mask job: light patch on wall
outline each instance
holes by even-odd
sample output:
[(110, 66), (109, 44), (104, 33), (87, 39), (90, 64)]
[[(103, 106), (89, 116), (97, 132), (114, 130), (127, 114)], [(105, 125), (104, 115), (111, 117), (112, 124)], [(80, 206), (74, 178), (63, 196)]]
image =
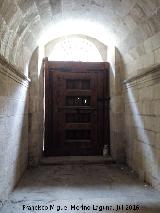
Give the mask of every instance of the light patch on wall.
[[(101, 24), (96, 21), (89, 21), (81, 19), (82, 20), (77, 19), (73, 20), (74, 19), (67, 19), (67, 20), (55, 23), (53, 23), (49, 26), (44, 31), (39, 38), (37, 42), (37, 43), (39, 47), (39, 51), (42, 56), (45, 53), (41, 54), (41, 52), (44, 52), (44, 48), (46, 44), (55, 39), (60, 38), (67, 36), (74, 35), (84, 35), (96, 39), (108, 47), (108, 50), (113, 48), (115, 52), (115, 47), (117, 43), (117, 41), (115, 35), (105, 26)], [(112, 64), (112, 57), (110, 55), (110, 51), (108, 51), (107, 54), (108, 59), (107, 61), (111, 64), (113, 75), (114, 77), (115, 75), (115, 68)], [(41, 60), (38, 61), (41, 63)]]
[[(14, 95), (19, 95), (19, 99), (16, 100), (16, 104), (15, 108), (13, 104), (12, 108), (13, 106), (13, 114), (9, 114), (7, 121), (10, 125), (12, 121), (12, 128), (10, 129), (9, 138), (9, 148), (7, 149), (11, 150), (11, 152), (7, 151), (12, 154), (9, 154), (5, 156), (7, 157), (3, 160), (5, 161), (11, 166), (7, 167), (8, 184), (13, 188), (17, 182), (20, 174), (19, 170), (21, 167), (22, 173), (26, 166), (24, 163), (26, 162), (27, 164), (27, 154), (28, 150), (26, 148), (28, 147), (27, 140), (25, 142), (25, 137), (24, 133), (26, 134), (28, 130), (27, 129), (25, 130), (26, 125), (25, 120), (27, 115), (25, 111), (27, 103), (27, 88), (22, 86), (23, 87), (19, 87), (19, 88)], [(25, 157), (24, 155), (24, 149), (26, 153)], [(9, 103), (12, 104), (12, 103), (13, 102)]]
[(44, 47), (40, 45), (38, 49), (38, 77), (39, 79), (41, 72), (40, 74), (41, 71), (42, 63), (44, 56), (45, 58), (44, 51)]
[(52, 61), (71, 61), (96, 62), (101, 62), (103, 61), (101, 56), (98, 50), (95, 45), (86, 39), (76, 37), (78, 38), (65, 38), (61, 41), (56, 44), (53, 50), (48, 58)]
[(77, 20), (69, 19), (65, 21), (64, 21), (54, 24), (52, 23), (44, 32), (41, 36), (38, 41), (38, 45), (42, 45), (43, 46), (49, 42), (50, 41), (56, 38), (70, 35), (75, 34), (81, 34), (89, 36), (97, 39), (106, 45), (111, 44), (112, 44), (114, 47), (116, 43), (116, 39), (112, 32), (106, 27), (95, 21), (95, 22), (91, 21), (81, 20), (75, 19)]
[[(139, 157), (141, 157), (141, 163), (142, 165), (139, 165), (139, 169), (138, 173), (141, 174), (144, 172), (144, 178), (146, 182), (146, 176), (147, 178), (148, 174), (152, 175), (152, 167), (154, 166), (155, 169), (156, 167), (158, 172), (158, 163), (155, 155), (152, 148), (151, 142), (147, 134), (146, 133), (144, 123), (141, 118), (140, 113), (137, 106), (136, 101), (131, 88), (129, 84), (127, 84), (128, 97), (130, 102), (131, 110), (133, 118), (134, 126), (136, 126), (136, 133), (139, 147), (135, 147), (136, 153), (136, 156), (135, 153), (133, 155), (135, 160), (139, 159)], [(137, 154), (139, 151), (140, 156), (138, 156)], [(140, 164), (140, 162), (138, 163)], [(151, 165), (152, 163), (152, 166)]]

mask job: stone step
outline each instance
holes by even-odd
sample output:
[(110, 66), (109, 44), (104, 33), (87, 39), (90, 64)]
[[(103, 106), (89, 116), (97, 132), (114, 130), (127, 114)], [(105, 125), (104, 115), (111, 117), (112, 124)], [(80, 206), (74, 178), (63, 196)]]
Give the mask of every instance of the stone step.
[(107, 164), (114, 163), (114, 162), (110, 156), (106, 157), (100, 156), (58, 156), (54, 157), (43, 157), (41, 160), (41, 165), (61, 165), (84, 164)]

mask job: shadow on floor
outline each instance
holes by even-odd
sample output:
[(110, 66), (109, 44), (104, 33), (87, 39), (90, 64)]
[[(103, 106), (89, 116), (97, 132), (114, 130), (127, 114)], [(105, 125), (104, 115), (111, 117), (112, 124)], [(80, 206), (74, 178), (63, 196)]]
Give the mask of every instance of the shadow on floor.
[[(54, 205), (54, 209), (48, 210), (38, 210), (32, 212), (58, 212), (63, 213), (64, 212), (68, 213), (75, 212), (95, 212), (93, 213), (102, 212), (160, 212), (160, 192), (156, 191), (151, 187), (139, 181), (136, 175), (126, 167), (122, 165), (120, 166), (115, 164), (107, 165), (103, 164), (85, 165), (80, 164), (78, 165), (42, 166), (37, 168), (28, 170), (18, 186), (10, 196), (10, 201), (2, 210), (3, 213), (12, 213), (31, 212), (33, 211), (26, 208), (23, 211), (23, 205), (34, 206), (38, 205), (50, 207), (50, 205)], [(85, 210), (80, 207), (82, 204), (86, 205), (90, 209)], [(75, 209), (71, 209), (72, 205), (79, 206)], [(130, 210), (127, 210), (127, 205), (130, 205)], [(135, 209), (138, 204), (140, 209)], [(120, 209), (116, 211), (118, 205)], [(100, 206), (105, 206), (100, 210)], [(60, 206), (59, 212), (57, 206)], [(105, 209), (111, 206), (111, 209)], [(67, 209), (65, 211), (65, 205)]]

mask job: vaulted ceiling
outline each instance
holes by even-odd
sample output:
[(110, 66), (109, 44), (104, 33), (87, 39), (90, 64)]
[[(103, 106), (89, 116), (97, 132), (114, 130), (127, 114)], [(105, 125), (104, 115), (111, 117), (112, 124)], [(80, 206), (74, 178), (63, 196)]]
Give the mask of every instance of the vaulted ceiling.
[[(117, 45), (121, 46), (122, 41), (128, 41), (131, 39), (132, 43), (139, 41), (141, 39), (145, 39), (160, 30), (160, 0), (0, 0), (0, 53), (13, 63), (20, 67), (24, 65), (28, 60), (31, 54), (37, 45), (37, 42), (49, 27), (52, 27), (52, 32), (57, 24), (67, 20), (74, 20), (75, 24), (79, 20), (93, 24), (97, 23), (106, 28), (107, 32), (116, 39)], [(95, 31), (99, 31), (99, 28), (96, 29), (96, 25), (92, 25), (95, 26)], [(130, 48), (129, 42), (127, 42), (128, 48)], [(71, 27), (68, 22), (67, 28)]]

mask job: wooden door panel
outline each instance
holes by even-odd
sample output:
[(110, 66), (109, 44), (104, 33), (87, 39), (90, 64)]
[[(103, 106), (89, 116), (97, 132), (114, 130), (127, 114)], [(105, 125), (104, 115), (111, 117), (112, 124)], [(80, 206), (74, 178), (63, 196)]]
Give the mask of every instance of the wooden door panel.
[(45, 153), (48, 155), (93, 155), (102, 154), (102, 149), (105, 142), (104, 133), (105, 124), (104, 120), (105, 114), (105, 109), (102, 101), (108, 92), (104, 90), (106, 82), (104, 78), (106, 71), (106, 63), (85, 63), (79, 62), (75, 63), (67, 62), (48, 62), (48, 70), (45, 70), (47, 77), (45, 83), (50, 85), (46, 85), (46, 101), (46, 113), (47, 121), (45, 143)]
[[(90, 117), (92, 118), (88, 124), (82, 123), (72, 123), (68, 124), (65, 119), (66, 115), (67, 115), (69, 110), (76, 108), (75, 112), (76, 116), (80, 116), (80, 109), (83, 114), (87, 108), (88, 111), (91, 106), (96, 106), (97, 94), (94, 88), (96, 87), (95, 78), (91, 73), (75, 73), (77, 72), (67, 73), (59, 73), (58, 79), (59, 81), (59, 86), (58, 93), (59, 99), (57, 99), (57, 103), (58, 111), (61, 111), (59, 119), (59, 124), (58, 129), (59, 127), (59, 132), (61, 132), (61, 136), (58, 134), (57, 138), (59, 138), (59, 143), (63, 143), (62, 147), (69, 147), (67, 153), (74, 149), (74, 154), (79, 154), (78, 146), (84, 154), (86, 149), (93, 149), (93, 144), (95, 144), (97, 140), (97, 129), (95, 124), (96, 122), (96, 115), (94, 111), (94, 115), (91, 109), (90, 112)], [(90, 122), (93, 121), (93, 115), (94, 117), (94, 122)], [(94, 96), (92, 95), (94, 91)], [(63, 133), (61, 131), (63, 128)], [(66, 153), (67, 148), (65, 150)]]

